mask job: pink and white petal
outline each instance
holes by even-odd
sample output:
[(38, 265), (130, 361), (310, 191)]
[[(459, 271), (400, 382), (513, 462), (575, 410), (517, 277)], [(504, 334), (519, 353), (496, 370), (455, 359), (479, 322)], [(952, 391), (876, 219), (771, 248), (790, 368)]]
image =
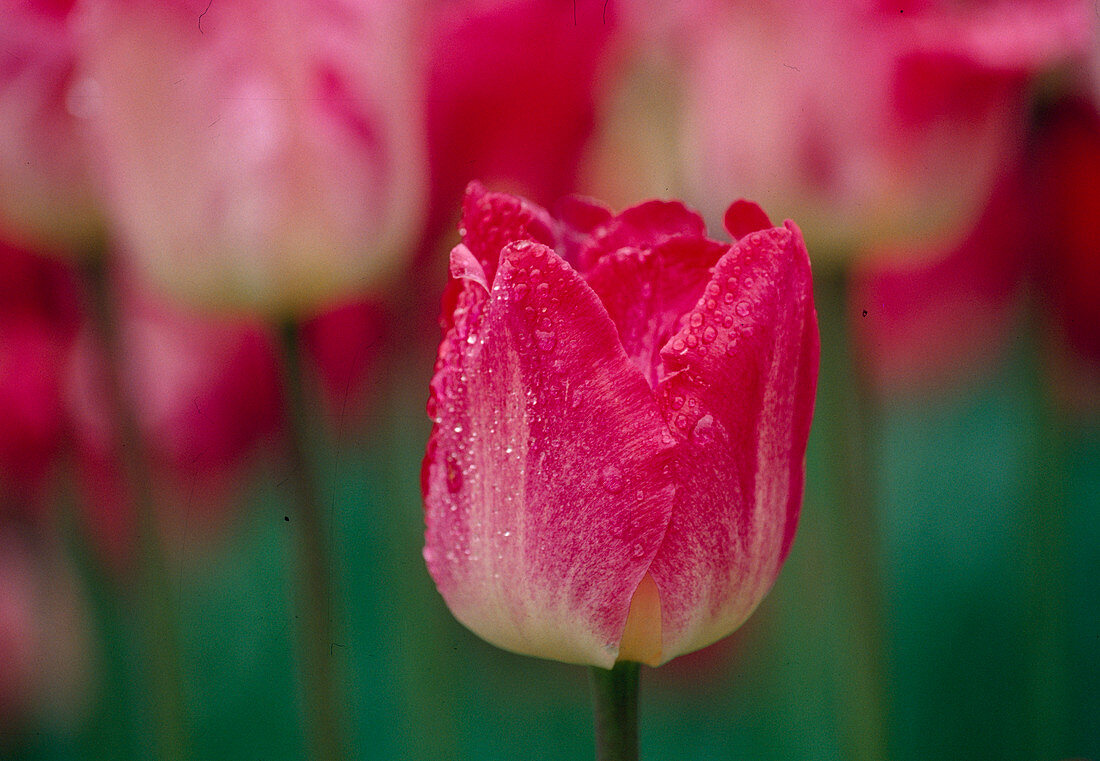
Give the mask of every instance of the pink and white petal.
[(461, 240), (485, 270), (487, 281), (491, 282), (495, 274), (501, 250), (509, 243), (520, 240), (534, 240), (550, 245), (554, 245), (556, 223), (544, 209), (519, 197), (510, 194), (488, 191), (481, 183), (474, 181), (467, 186), (460, 225)]
[(507, 650), (564, 661), (610, 667), (616, 659), (633, 595), (661, 543), (672, 507), (670, 452), (674, 445), (652, 390), (622, 350), (614, 326), (597, 297), (574, 270), (546, 245), (521, 241), (506, 247), (490, 292), (482, 295), (450, 331), (433, 386), (435, 421), (422, 474), (427, 526), (424, 555), (431, 575), (455, 616), (481, 637)]
[(729, 245), (698, 237), (676, 236), (651, 249), (623, 248), (600, 259), (586, 275), (586, 280), (597, 294), (617, 328), (621, 342), (627, 354), (655, 389), (663, 371), (660, 349), (683, 327), (681, 320), (699, 299), (716, 263), (729, 249)]
[(677, 464), (677, 501), (663, 544), (650, 570), (662, 597), (663, 661), (704, 646), (732, 632), (747, 618), (772, 585), (790, 543), (801, 504), (805, 451), (816, 385), (819, 346), (809, 262), (800, 231), (789, 221), (785, 227), (749, 234), (723, 256), (685, 328), (661, 351), (668, 373), (657, 391), (672, 430), (681, 442)]
[(706, 237), (706, 226), (702, 217), (679, 202), (652, 200), (627, 209), (593, 232), (591, 239), (581, 247), (577, 255), (577, 266), (580, 271), (587, 272), (604, 256), (625, 247), (644, 249), (652, 248), (675, 236), (702, 238)]

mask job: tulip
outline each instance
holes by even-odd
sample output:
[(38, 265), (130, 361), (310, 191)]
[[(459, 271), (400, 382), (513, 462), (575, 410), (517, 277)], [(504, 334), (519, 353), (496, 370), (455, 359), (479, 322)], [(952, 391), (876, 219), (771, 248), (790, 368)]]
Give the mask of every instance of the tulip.
[(72, 272), (63, 264), (0, 240), (0, 495), (0, 517), (22, 512), (23, 519), (40, 512), (46, 505), (48, 477), (62, 449), (65, 421), (62, 409), (62, 379), (64, 362), (79, 322), (78, 299)]
[[(654, 12), (650, 3), (628, 4), (622, 16), (637, 29), (638, 70), (657, 68), (672, 83), (664, 100), (680, 106), (663, 116), (671, 125), (647, 146), (616, 149), (638, 131), (639, 112), (627, 108), (611, 113), (603, 149), (613, 154), (601, 163), (617, 166), (673, 164), (657, 181), (661, 188), (681, 186), (685, 197), (698, 203), (708, 221), (720, 218), (724, 195), (746, 195), (801, 221), (816, 256), (838, 258), (885, 246), (912, 253), (916, 244), (948, 246), (958, 242), (978, 217), (1007, 160), (1020, 148), (1029, 109), (1030, 90), (1043, 74), (1085, 55), (1094, 21), (1090, 4), (1076, 0), (1005, 0), (978, 4), (937, 2), (893, 3), (799, 1), (792, 3), (726, 3), (695, 0), (682, 15)], [(680, 27), (657, 27), (657, 18)], [(655, 86), (636, 88), (643, 96)]]
[(799, 229), (791, 222), (775, 228), (757, 205), (738, 201), (725, 215), (733, 245), (707, 239), (703, 219), (677, 202), (649, 201), (615, 216), (594, 202), (568, 199), (554, 217), (526, 201), (471, 185), (466, 194), (460, 244), (453, 249), (442, 323), (445, 330), (428, 403), (433, 425), (422, 472), (427, 529), (424, 557), (439, 590), (455, 616), (486, 641), (519, 653), (608, 668), (618, 660), (659, 664), (725, 637), (747, 618), (772, 585), (793, 539), (803, 491), (804, 459), (817, 378), (818, 338), (807, 253)]
[[(163, 522), (177, 540), (173, 544), (215, 534), (225, 521), (250, 457), (270, 439), (278, 426), (279, 389), (273, 342), (254, 322), (214, 318), (170, 304), (150, 293), (147, 286), (132, 279), (119, 287), (119, 339), (128, 359), (126, 383), (140, 402), (136, 407), (136, 424), (147, 449), (149, 477), (159, 490), (161, 507), (168, 509)], [(135, 541), (134, 495), (119, 461), (120, 421), (114, 416), (105, 379), (104, 358), (90, 328), (79, 332), (69, 357), (64, 393), (76, 443), (77, 463), (91, 515), (90, 526), (109, 557), (118, 562), (132, 558)]]
[(98, 95), (90, 121), (109, 200), (127, 254), (154, 283), (202, 307), (250, 311), (277, 318), (297, 318), (318, 310), (324, 301), (375, 286), (399, 265), (418, 223), (424, 182), (423, 133), (413, 30), (416, 4), (352, 0), (321, 4), (246, 0), (166, 2), (97, 0), (83, 4), (80, 32), (81, 58)]

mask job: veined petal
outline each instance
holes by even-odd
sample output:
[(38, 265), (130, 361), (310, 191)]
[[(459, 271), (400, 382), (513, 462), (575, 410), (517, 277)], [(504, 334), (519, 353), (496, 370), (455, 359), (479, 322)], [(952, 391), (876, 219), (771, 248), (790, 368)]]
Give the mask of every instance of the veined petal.
[(672, 509), (673, 486), (669, 455), (674, 445), (651, 388), (622, 348), (614, 325), (593, 290), (548, 246), (522, 240), (505, 246), (489, 293), (471, 282), (464, 288), (432, 382), (434, 425), (422, 474), (427, 526), (424, 555), (431, 575), (455, 616), (481, 637), (507, 650), (565, 661), (610, 667), (617, 657), (632, 598), (659, 547)]
[(790, 221), (783, 227), (753, 233), (740, 240), (720, 261), (684, 328), (661, 351), (668, 375), (659, 385), (658, 395), (671, 427), (680, 441), (675, 508), (664, 541), (649, 570), (660, 592), (664, 660), (700, 648), (730, 633), (745, 620), (772, 585), (792, 538), (801, 502), (805, 452), (817, 378), (818, 342), (808, 256), (799, 230)]

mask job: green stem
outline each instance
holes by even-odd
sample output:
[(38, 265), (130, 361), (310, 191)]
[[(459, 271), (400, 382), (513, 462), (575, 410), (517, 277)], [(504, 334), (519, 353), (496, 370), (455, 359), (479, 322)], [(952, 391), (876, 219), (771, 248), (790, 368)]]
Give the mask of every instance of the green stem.
[(297, 511), (293, 518), (297, 531), (300, 626), (300, 650), (306, 727), (311, 761), (340, 761), (348, 756), (348, 748), (344, 733), (344, 707), (332, 649), (336, 645), (330, 551), (327, 540), (319, 490), (309, 452), (310, 433), (309, 416), (301, 359), (300, 326), (294, 322), (286, 322), (281, 329), (287, 433), (286, 452)]
[(1052, 363), (1047, 339), (1051, 331), (1044, 321), (1037, 304), (1031, 303), (1028, 310), (1028, 388), (1034, 415), (1032, 432), (1034, 463), (1026, 514), (1025, 561), (1029, 567), (1030, 586), (1025, 599), (1031, 601), (1028, 618), (1031, 692), (1032, 752), (1033, 757), (1070, 755), (1066, 745), (1067, 729), (1065, 718), (1068, 701), (1068, 667), (1065, 655), (1067, 644), (1066, 602), (1067, 534), (1066, 499), (1066, 426), (1052, 395), (1048, 372)]
[(638, 761), (638, 721), (637, 716), (640, 663), (626, 661), (615, 664), (611, 670), (594, 667), (590, 668), (595, 719), (596, 761)]
[(168, 576), (154, 492), (151, 484), (148, 454), (138, 422), (133, 393), (128, 384), (129, 372), (119, 330), (120, 320), (107, 255), (101, 254), (89, 258), (84, 264), (84, 279), (87, 289), (91, 320), (102, 352), (109, 409), (118, 427), (117, 454), (134, 505), (136, 528), (140, 612), (145, 630), (150, 670), (150, 704), (157, 730), (158, 757), (166, 761), (179, 761), (186, 758), (189, 745), (180, 653), (179, 617)]
[(873, 319), (875, 315), (857, 316), (848, 300), (848, 271), (822, 268), (815, 275), (815, 301), (819, 316), (822, 358), (813, 436), (818, 458), (810, 477), (809, 489), (818, 492), (811, 497), (821, 513), (827, 581), (833, 588), (834, 615), (840, 618), (837, 629), (845, 641), (836, 643), (837, 704), (844, 757), (864, 761), (888, 758), (885, 652), (883, 637), (883, 606), (879, 584), (879, 534), (876, 518), (872, 464), (869, 452), (874, 451), (873, 411), (869, 391), (856, 362), (850, 331), (852, 319)]

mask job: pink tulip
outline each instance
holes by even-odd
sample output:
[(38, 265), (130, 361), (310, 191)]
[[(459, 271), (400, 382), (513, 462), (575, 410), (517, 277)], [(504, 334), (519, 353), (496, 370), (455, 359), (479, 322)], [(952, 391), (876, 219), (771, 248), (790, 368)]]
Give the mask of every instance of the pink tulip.
[[(170, 530), (188, 540), (211, 535), (223, 524), (248, 459), (272, 434), (279, 421), (279, 391), (274, 349), (268, 336), (252, 323), (218, 320), (188, 312), (155, 299), (132, 283), (122, 285), (120, 332), (129, 387), (134, 397), (140, 431), (147, 446), (151, 481), (166, 512), (165, 520)], [(133, 538), (133, 519), (129, 488), (118, 463), (118, 422), (112, 415), (100, 347), (88, 329), (79, 336), (71, 358), (66, 390), (77, 443), (78, 465), (92, 516), (92, 527), (112, 558), (128, 558)]]
[(0, 236), (26, 245), (72, 255), (93, 249), (102, 233), (99, 208), (89, 167), (83, 120), (95, 99), (94, 87), (80, 74), (76, 62), (72, 1), (20, 0), (5, 4), (4, 22), (0, 27)]
[(129, 255), (153, 281), (199, 305), (256, 311), (283, 318), (317, 310), (326, 299), (375, 286), (405, 258), (420, 215), (425, 169), (418, 52), (413, 36), (417, 3), (339, 0), (324, 3), (182, 0), (91, 0), (83, 4), (80, 54), (99, 96), (91, 117), (111, 205)]
[(793, 222), (775, 228), (756, 205), (738, 201), (726, 214), (727, 227), (738, 240), (732, 245), (708, 240), (702, 219), (677, 202), (649, 201), (615, 216), (595, 203), (574, 199), (562, 205), (557, 219), (519, 198), (489, 192), (476, 184), (469, 187), (443, 314), (445, 334), (431, 387), (429, 414), (435, 421), (422, 471), (427, 527), (424, 555), (432, 577), (455, 617), (488, 641), (515, 652), (609, 668), (618, 659), (658, 664), (725, 637), (747, 618), (769, 589), (791, 544), (801, 502), (804, 458), (817, 376), (818, 341), (807, 251)]
[(47, 501), (47, 478), (62, 448), (65, 424), (61, 393), (63, 366), (79, 322), (78, 300), (73, 275), (63, 264), (0, 241), (0, 495), (0, 520), (18, 513), (27, 518), (41, 511)]
[(1060, 359), (1060, 393), (1075, 409), (1095, 411), (1100, 405), (1100, 194), (1096, 180), (1100, 173), (1100, 115), (1093, 104), (1076, 96), (1046, 107), (1030, 140), (1026, 160), (1016, 162), (999, 183), (979, 221), (961, 245), (933, 255), (905, 257), (891, 251), (874, 252), (856, 266), (852, 297), (857, 315), (853, 320), (869, 373), (880, 389), (890, 393), (919, 391), (946, 384), (999, 358), (1022, 318), (1021, 307), (1030, 302), (1034, 311), (1049, 309), (1040, 319), (1049, 330), (1047, 357)]
[[(709, 221), (723, 213), (716, 199), (743, 194), (801, 221), (818, 257), (838, 257), (885, 245), (910, 250), (914, 244), (947, 246), (960, 240), (978, 216), (1005, 164), (1018, 151), (1028, 113), (1027, 97), (1038, 76), (1060, 64), (1084, 57), (1095, 20), (1091, 4), (1080, 0), (997, 0), (985, 3), (910, 2), (884, 3), (859, 0), (838, 4), (815, 0), (793, 2), (711, 3), (696, 0), (675, 41), (690, 35), (691, 45), (674, 44), (670, 54), (682, 88), (678, 140), (653, 148), (660, 155), (676, 144), (685, 196), (698, 203)], [(636, 43), (646, 55), (666, 42), (648, 37)], [(661, 17), (642, 2), (629, 13)]]
[(616, 25), (612, 9), (599, 0), (564, 3), (559, 0), (466, 0), (454, 3), (440, 3), (433, 6), (429, 82), (429, 132), (433, 182), (433, 208), (448, 221), (466, 184), (476, 176), (541, 202), (550, 202), (573, 189), (580, 152), (593, 125), (598, 70)]

